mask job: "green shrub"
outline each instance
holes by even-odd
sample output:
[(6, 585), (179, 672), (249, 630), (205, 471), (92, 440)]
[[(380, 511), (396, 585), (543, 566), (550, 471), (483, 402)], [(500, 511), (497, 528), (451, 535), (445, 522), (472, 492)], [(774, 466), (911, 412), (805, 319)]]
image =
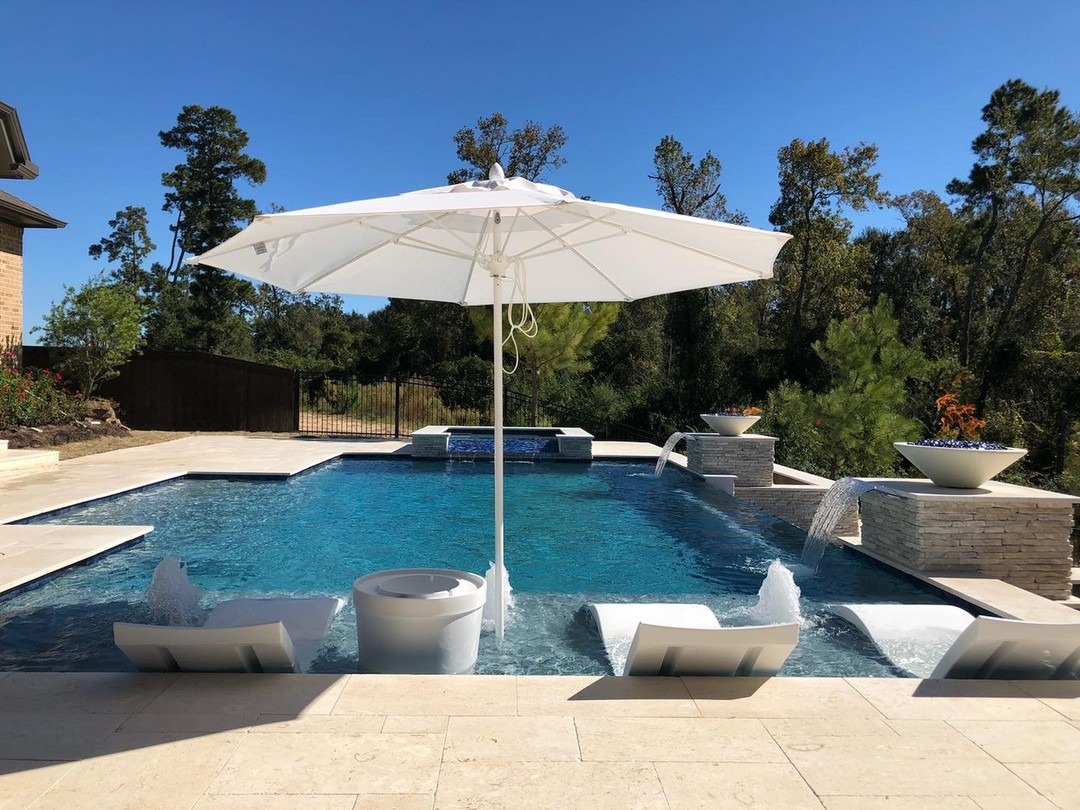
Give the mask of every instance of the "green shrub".
[(61, 374), (45, 369), (30, 369), (20, 372), (4, 363), (0, 365), (0, 429), (16, 426), (35, 426), (70, 423), (78, 417), (79, 409), (77, 393), (68, 392)]

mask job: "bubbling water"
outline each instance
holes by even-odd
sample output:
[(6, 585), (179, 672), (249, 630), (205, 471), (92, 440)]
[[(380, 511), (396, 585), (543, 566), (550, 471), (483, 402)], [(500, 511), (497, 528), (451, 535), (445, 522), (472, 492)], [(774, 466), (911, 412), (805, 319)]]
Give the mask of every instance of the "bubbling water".
[(756, 622), (764, 624), (802, 623), (800, 604), (801, 591), (795, 582), (793, 572), (779, 560), (773, 560), (770, 565), (765, 578), (758, 592), (758, 603), (749, 610), (749, 616)]
[[(495, 564), (492, 562), (485, 576), (488, 596), (483, 608), (482, 621), (484, 629), (495, 629), (495, 606), (493, 595), (496, 591), (496, 577)], [(510, 583), (508, 572), (504, 565), (502, 580), (502, 602), (506, 609), (507, 619), (514, 606), (513, 588)]]
[(206, 613), (198, 606), (203, 592), (188, 579), (185, 563), (172, 556), (166, 556), (155, 568), (147, 594), (147, 600), (151, 615), (156, 622), (172, 625), (200, 625), (205, 619)]
[(671, 454), (678, 442), (686, 438), (686, 433), (675, 431), (667, 440), (662, 448), (657, 461), (654, 473), (657, 477), (661, 475)]

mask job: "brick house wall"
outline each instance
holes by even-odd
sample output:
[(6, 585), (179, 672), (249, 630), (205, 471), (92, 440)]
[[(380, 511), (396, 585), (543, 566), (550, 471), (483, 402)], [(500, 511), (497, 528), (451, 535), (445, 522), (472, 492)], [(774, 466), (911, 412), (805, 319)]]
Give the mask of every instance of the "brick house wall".
[(7, 222), (0, 221), (0, 352), (14, 351), (17, 356), (21, 354), (23, 319), (23, 227)]

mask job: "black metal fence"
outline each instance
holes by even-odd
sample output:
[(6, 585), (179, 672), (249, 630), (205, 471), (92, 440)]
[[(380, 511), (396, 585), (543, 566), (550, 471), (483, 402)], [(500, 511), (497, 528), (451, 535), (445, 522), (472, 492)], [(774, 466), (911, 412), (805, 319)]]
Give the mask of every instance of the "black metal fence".
[[(416, 376), (378, 376), (299, 373), (299, 430), (304, 434), (401, 438), (426, 425), (492, 425), (493, 394), (491, 385), (468, 385), (455, 381), (447, 382)], [(504, 423), (509, 426), (571, 426), (583, 428), (600, 440), (645, 441), (654, 442), (657, 437), (650, 433), (627, 425), (603, 422), (588, 414), (540, 402), (535, 425), (532, 419), (531, 396), (509, 389), (504, 392)]]

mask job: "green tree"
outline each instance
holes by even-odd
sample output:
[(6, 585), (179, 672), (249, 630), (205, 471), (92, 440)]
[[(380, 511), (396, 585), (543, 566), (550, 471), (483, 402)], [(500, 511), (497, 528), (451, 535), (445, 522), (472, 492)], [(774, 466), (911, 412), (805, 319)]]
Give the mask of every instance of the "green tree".
[[(536, 320), (535, 334), (522, 337), (520, 332), (516, 333), (516, 342), (510, 342), (516, 349), (521, 368), (527, 377), (530, 402), (529, 422), (535, 426), (539, 419), (539, 404), (543, 384), (552, 382), (560, 372), (577, 378), (590, 368), (589, 356), (593, 347), (603, 338), (618, 315), (619, 305), (611, 302), (586, 304), (536, 304), (531, 307)], [(481, 339), (489, 342), (492, 338), (491, 307), (477, 307), (470, 310), (474, 326)], [(504, 336), (510, 336), (510, 326), (504, 313)]]
[(830, 320), (851, 316), (866, 300), (855, 272), (859, 264), (849, 245), (851, 222), (841, 215), (845, 208), (862, 212), (871, 204), (885, 203), (887, 196), (878, 188), (879, 174), (872, 171), (877, 158), (877, 146), (863, 143), (834, 153), (827, 139), (805, 142), (797, 138), (778, 151), (780, 196), (770, 212), (770, 223), (793, 236), (792, 242), (783, 251), (776, 265), (775, 286), (777, 295), (775, 327), (786, 360), (784, 377), (804, 379), (812, 357), (806, 351), (811, 342), (822, 334)]
[[(1008, 378), (1012, 359), (1022, 357), (1031, 335), (1048, 337), (1059, 331), (1054, 323), (1062, 316), (1060, 307), (1048, 306), (1055, 292), (1060, 301), (1067, 275), (1077, 257), (1080, 185), (1080, 117), (1062, 105), (1058, 91), (1039, 90), (1019, 80), (1010, 80), (994, 91), (981, 116), (987, 128), (971, 143), (977, 159), (966, 180), (952, 180), (947, 191), (960, 196), (974, 219), (978, 245), (972, 253), (961, 328), (960, 363), (974, 366), (980, 380), (979, 404), (984, 404), (992, 387)], [(984, 343), (977, 357), (974, 351), (973, 319), (982, 306), (990, 313)]]
[(266, 169), (263, 162), (245, 153), (250, 138), (238, 125), (235, 115), (225, 108), (188, 105), (181, 110), (174, 128), (158, 133), (163, 147), (182, 150), (186, 160), (162, 175), (162, 184), (167, 188), (163, 210), (174, 215), (169, 263), (161, 271), (161, 284), (182, 282), (191, 298), (186, 305), (178, 295), (161, 295), (158, 306), (171, 306), (175, 309), (151, 320), (150, 344), (160, 346), (166, 341), (153, 331), (165, 324), (171, 329), (169, 340), (181, 340), (184, 344), (175, 348), (189, 348), (241, 357), (252, 355), (249, 321), (256, 297), (253, 284), (205, 265), (191, 269), (183, 263), (186, 256), (201, 253), (226, 240), (255, 217), (257, 210), (254, 200), (242, 197), (236, 187), (240, 181), (255, 186), (265, 181)]
[(115, 281), (128, 285), (140, 293), (147, 294), (151, 291), (153, 278), (143, 264), (156, 247), (149, 235), (146, 209), (138, 206), (127, 206), (115, 214), (108, 224), (111, 229), (110, 234), (88, 248), (89, 255), (95, 259), (104, 259), (115, 266), (109, 273)]
[[(735, 297), (726, 287), (689, 290), (664, 296), (667, 373), (664, 385), (659, 389), (660, 399), (654, 407), (679, 423), (696, 418), (696, 414), (715, 406), (718, 400), (734, 401), (747, 398), (746, 392), (733, 380), (732, 365), (735, 360), (731, 345), (738, 327), (740, 297)], [(729, 210), (725, 196), (720, 191), (721, 163), (710, 151), (697, 161), (673, 135), (663, 136), (653, 153), (654, 172), (648, 177), (655, 181), (662, 208), (673, 213), (745, 225), (746, 217), (739, 212)]]
[(100, 276), (89, 281), (80, 288), (66, 287), (63, 301), (53, 305), (44, 320), (44, 327), (35, 327), (34, 331), (41, 330), (46, 344), (68, 350), (58, 366), (69, 376), (77, 381), (85, 398), (89, 397), (103, 380), (116, 376), (118, 368), (140, 349), (143, 343), (142, 324), (145, 313), (144, 304), (129, 285), (108, 282)]
[(648, 177), (655, 181), (657, 193), (661, 200), (663, 210), (681, 214), (737, 224), (746, 224), (748, 218), (740, 212), (729, 211), (725, 195), (720, 192), (721, 163), (709, 150), (696, 164), (693, 157), (672, 135), (665, 135), (654, 151), (654, 173)]
[(894, 473), (898, 460), (892, 442), (917, 437), (921, 426), (905, 412), (908, 395), (907, 383), (929, 371), (921, 351), (904, 345), (897, 335), (898, 324), (889, 301), (883, 297), (874, 308), (829, 325), (824, 340), (815, 342), (813, 349), (828, 370), (830, 388), (818, 395), (791, 383), (780, 386), (773, 394), (763, 430), (776, 430), (782, 439), (777, 449), (783, 462), (836, 479), (844, 475), (884, 475)]
[(561, 126), (557, 125), (545, 129), (542, 124), (528, 120), (518, 129), (511, 131), (505, 117), (498, 111), (488, 117), (479, 119), (474, 128), (464, 127), (458, 130), (454, 137), (458, 159), (466, 165), (452, 171), (447, 176), (448, 183), (455, 184), (475, 179), (487, 179), (489, 169), (496, 161), (502, 165), (508, 177), (519, 176), (534, 182), (540, 180), (546, 171), (559, 169), (566, 161), (559, 153), (568, 141)]
[(174, 128), (158, 133), (163, 147), (182, 150), (186, 160), (162, 175), (162, 183), (167, 189), (163, 210), (176, 216), (170, 229), (174, 237), (167, 271), (174, 275), (182, 267), (185, 256), (201, 253), (223, 242), (252, 220), (257, 213), (255, 201), (240, 196), (235, 184), (242, 181), (254, 186), (261, 185), (266, 180), (266, 168), (263, 162), (245, 153), (250, 138), (239, 126), (235, 115), (226, 108), (187, 105), (181, 109)]
[(255, 356), (259, 361), (290, 368), (320, 372), (353, 370), (361, 357), (361, 346), (368, 329), (366, 316), (343, 312), (341, 297), (329, 295), (292, 294), (271, 285), (259, 285), (252, 321), (252, 328)]

